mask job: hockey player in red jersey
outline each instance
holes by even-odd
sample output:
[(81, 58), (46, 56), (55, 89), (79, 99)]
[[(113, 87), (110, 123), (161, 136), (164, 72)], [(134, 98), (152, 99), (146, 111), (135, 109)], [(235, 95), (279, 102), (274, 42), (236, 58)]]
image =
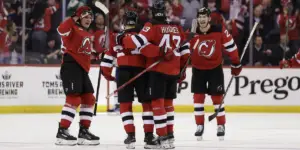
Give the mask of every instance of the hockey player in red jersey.
[(284, 60), (280, 61), (280, 62), (279, 64), (281, 69), (284, 68), (300, 67), (300, 50), (299, 48), (298, 53), (295, 54), (295, 56), (288, 60)]
[(172, 51), (181, 45), (185, 38), (184, 32), (180, 26), (166, 21), (165, 6), (165, 2), (162, 0), (158, 0), (154, 2), (152, 9), (153, 20), (146, 23), (141, 31), (137, 35), (126, 36), (121, 33), (116, 36), (116, 42), (124, 47), (124, 51), (138, 48), (138, 52), (142, 53), (146, 57), (146, 68), (163, 57), (165, 59), (148, 72), (149, 77), (148, 84), (149, 88), (148, 89), (149, 95), (152, 101), (152, 106), (156, 131), (159, 136), (160, 143), (162, 148), (174, 148), (173, 142), (174, 142), (173, 126), (174, 122), (174, 112), (173, 101), (176, 97), (177, 82), (180, 71), (181, 65), (187, 60), (189, 52), (189, 45), (184, 46), (178, 50)]
[[(136, 141), (135, 136), (135, 131), (134, 118), (132, 110), (132, 104), (134, 100), (134, 91), (136, 91), (138, 101), (142, 103), (143, 111), (143, 117), (145, 137), (144, 140), (146, 149), (158, 148), (158, 143), (155, 139), (153, 134), (154, 126), (152, 109), (151, 105), (151, 101), (148, 97), (146, 93), (147, 91), (146, 86), (147, 78), (147, 74), (143, 74), (143, 75), (133, 82), (118, 92), (118, 101), (120, 104), (120, 115), (121, 115), (125, 131), (128, 135), (124, 142), (127, 146), (128, 149), (133, 149)], [(110, 46), (110, 50), (105, 54), (104, 58), (101, 63), (101, 69), (105, 78), (108, 80), (116, 80), (111, 74), (113, 65), (113, 59), (117, 58), (118, 69), (116, 83), (117, 81), (117, 87), (121, 86), (139, 73), (145, 69), (145, 60), (144, 56), (139, 53), (137, 49), (126, 54), (122, 53), (118, 53), (118, 51), (122, 51), (123, 47), (121, 45), (117, 45), (112, 39)], [(125, 14), (125, 31), (125, 36), (130, 36), (139, 32), (141, 28), (137, 24), (138, 16), (136, 12), (132, 11), (127, 11)]]
[[(61, 116), (61, 120), (59, 124), (59, 128), (56, 136), (57, 140), (56, 145), (75, 145), (76, 143), (79, 145), (99, 145), (99, 137), (92, 134), (89, 130), (93, 115), (93, 109), (95, 102), (95, 97), (93, 96), (94, 90), (88, 74), (90, 69), (90, 57), (92, 49), (92, 34), (87, 31), (93, 19), (93, 14), (90, 8), (86, 6), (82, 6), (77, 9), (75, 14), (71, 17), (61, 23), (58, 28), (58, 32), (61, 36), (62, 40), (63, 59), (60, 72), (64, 91), (66, 95), (66, 102), (62, 110)], [(76, 114), (76, 110), (80, 104), (80, 110), (79, 114), (80, 118), (80, 126), (79, 130), (78, 139), (75, 137), (69, 134), (68, 130)]]
[[(232, 64), (231, 67), (231, 74), (235, 76), (239, 75), (242, 69), (240, 62), (237, 48), (235, 43), (232, 37), (222, 24), (218, 25), (214, 25), (210, 24), (210, 10), (204, 7), (198, 10), (197, 21), (198, 26), (196, 30), (197, 35), (190, 41), (190, 45), (192, 53), (191, 55), (192, 69), (192, 74), (191, 89), (194, 94), (194, 108), (195, 120), (197, 125), (197, 129), (195, 135), (200, 140), (202, 139), (202, 135), (204, 130), (204, 111), (205, 93), (211, 96), (215, 110), (217, 109), (222, 101), (222, 99), (224, 92), (224, 76), (222, 66), (223, 57), (222, 56), (222, 49), (225, 48), (225, 53), (229, 55)], [(217, 117), (217, 122), (218, 126), (217, 131), (217, 136), (221, 139), (225, 136), (225, 109), (223, 103), (221, 109)]]

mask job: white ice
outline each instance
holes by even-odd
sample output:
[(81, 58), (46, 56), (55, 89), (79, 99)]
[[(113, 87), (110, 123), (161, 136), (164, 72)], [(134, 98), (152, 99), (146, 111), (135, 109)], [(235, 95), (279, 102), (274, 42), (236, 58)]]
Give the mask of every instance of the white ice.
[[(224, 141), (219, 141), (216, 135), (216, 121), (206, 122), (204, 137), (203, 141), (197, 141), (194, 135), (196, 127), (193, 114), (189, 113), (181, 114), (177, 113), (175, 117), (175, 127), (176, 149), (179, 150), (300, 150), (300, 114), (243, 114), (227, 113), (226, 135)], [(82, 146), (64, 147), (54, 145), (60, 114), (24, 114), (0, 115), (0, 150), (87, 150), (125, 150), (123, 143), (125, 136), (120, 116), (113, 116), (99, 113), (93, 120), (91, 131), (95, 134), (100, 136), (101, 145), (92, 147)], [(135, 119), (137, 134), (136, 150), (143, 149), (143, 139), (144, 137), (142, 125), (141, 114), (135, 114)], [(70, 128), (72, 135), (77, 135), (78, 127), (78, 115)]]

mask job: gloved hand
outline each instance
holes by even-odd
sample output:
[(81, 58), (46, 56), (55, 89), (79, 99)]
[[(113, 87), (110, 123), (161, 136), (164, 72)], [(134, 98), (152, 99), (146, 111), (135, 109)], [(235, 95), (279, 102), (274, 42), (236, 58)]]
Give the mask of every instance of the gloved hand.
[[(281, 60), (279, 64), (280, 69), (287, 68), (291, 68), (292, 66), (292, 61), (288, 60), (284, 60), (286, 59), (282, 60)], [(293, 59), (293, 58), (292, 57), (292, 59)]]
[(104, 77), (106, 80), (111, 81), (115, 81), (116, 80), (115, 77), (114, 78), (111, 74), (112, 68), (104, 67), (101, 66), (100, 70), (101, 68), (101, 73)]
[(242, 66), (239, 62), (239, 64), (232, 64), (231, 67), (231, 74), (234, 76), (238, 76), (242, 70)]
[(123, 43), (123, 41), (122, 41), (125, 36), (125, 31), (123, 31), (119, 33), (116, 35), (116, 45), (122, 45)]
[(100, 60), (101, 56), (101, 53), (98, 52), (94, 50), (92, 50), (91, 54), (92, 54), (95, 60)]
[(166, 51), (165, 51), (165, 47), (161, 47), (160, 49), (161, 53), (160, 51), (160, 56), (164, 58), (164, 60), (168, 61), (172, 60), (172, 59), (174, 56), (175, 55), (173, 49), (169, 47), (166, 48), (168, 50)]
[(113, 47), (113, 50), (118, 53), (124, 53), (126, 55), (131, 55), (131, 50), (129, 49), (124, 49), (123, 46), (119, 45), (117, 45)]
[(186, 78), (186, 71), (184, 70), (181, 75), (178, 81), (177, 81), (179, 84), (183, 82)]

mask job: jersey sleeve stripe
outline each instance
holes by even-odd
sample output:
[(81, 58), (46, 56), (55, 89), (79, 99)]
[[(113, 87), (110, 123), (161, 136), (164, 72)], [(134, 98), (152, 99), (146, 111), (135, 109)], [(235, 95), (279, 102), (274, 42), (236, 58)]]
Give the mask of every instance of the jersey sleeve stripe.
[(223, 43), (224, 47), (227, 47), (233, 44), (234, 44), (234, 40), (232, 38), (230, 41), (224, 44)]
[(69, 35), (71, 32), (71, 30), (67, 32), (63, 33), (61, 33), (57, 28), (58, 33), (62, 36), (69, 36)]
[(189, 49), (187, 49), (180, 52), (181, 57), (182, 56), (186, 54), (189, 54), (190, 53)]
[(132, 35), (131, 37), (133, 41), (136, 46), (137, 48), (138, 46), (138, 48), (142, 46), (142, 42), (141, 44), (139, 40), (138, 40), (136, 35)]
[(140, 34), (138, 34), (138, 38), (139, 36), (142, 40), (143, 42), (142, 46), (143, 45), (147, 43), (149, 43), (147, 39), (144, 35)]
[(102, 61), (100, 66), (105, 67), (112, 68), (113, 66), (114, 65), (109, 63), (103, 62)]
[(234, 44), (232, 45), (231, 45), (225, 48), (227, 52), (232, 52), (237, 49), (236, 45)]

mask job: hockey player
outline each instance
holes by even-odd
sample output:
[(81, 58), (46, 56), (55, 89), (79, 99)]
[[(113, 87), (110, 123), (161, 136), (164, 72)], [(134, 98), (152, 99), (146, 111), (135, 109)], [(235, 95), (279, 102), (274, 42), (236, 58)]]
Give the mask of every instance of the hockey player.
[[(211, 96), (215, 110), (220, 106), (224, 92), (224, 76), (222, 66), (222, 50), (224, 46), (225, 53), (229, 55), (232, 64), (231, 67), (231, 74), (235, 76), (239, 75), (242, 69), (242, 65), (240, 63), (238, 52), (236, 45), (232, 37), (222, 24), (218, 25), (214, 25), (210, 24), (210, 10), (204, 7), (198, 10), (197, 19), (198, 23), (197, 24), (198, 26), (196, 30), (197, 35), (190, 41), (190, 45), (192, 53), (191, 55), (192, 67), (192, 82), (191, 89), (194, 94), (194, 108), (195, 120), (197, 125), (197, 129), (195, 135), (200, 140), (202, 139), (202, 135), (204, 130), (204, 111), (205, 93)], [(224, 104), (222, 104), (221, 110), (217, 117), (217, 136), (221, 139), (225, 136), (225, 111)]]
[(152, 9), (153, 20), (146, 23), (141, 31), (137, 35), (126, 36), (121, 33), (116, 36), (116, 42), (124, 47), (124, 51), (135, 49), (139, 49), (131, 52), (143, 53), (141, 54), (146, 56), (146, 68), (163, 57), (165, 59), (149, 71), (148, 90), (152, 103), (152, 107), (156, 132), (159, 136), (159, 140), (162, 148), (166, 149), (173, 148), (174, 136), (173, 132), (174, 114), (173, 99), (176, 99), (176, 93), (178, 76), (180, 71), (181, 57), (182, 55), (183, 63), (187, 60), (189, 52), (189, 48), (187, 44), (178, 50), (172, 51), (176, 48), (179, 48), (180, 45), (185, 38), (182, 28), (178, 25), (170, 23), (166, 21), (165, 6), (165, 2), (162, 0), (158, 0), (154, 2)]
[[(61, 115), (61, 119), (56, 137), (57, 137), (57, 145), (76, 145), (76, 141), (78, 145), (99, 145), (99, 138), (90, 132), (89, 129), (92, 120), (93, 114), (93, 109), (95, 102), (95, 97), (93, 96), (94, 90), (88, 74), (90, 67), (90, 58), (92, 47), (92, 34), (87, 31), (92, 21), (93, 15), (92, 10), (86, 6), (82, 6), (77, 9), (74, 15), (61, 23), (58, 28), (58, 32), (61, 36), (62, 40), (63, 59), (60, 72), (64, 91), (66, 95), (66, 102), (63, 107)], [(80, 118), (80, 125), (78, 137), (78, 142), (77, 138), (69, 134), (68, 129), (72, 122), (76, 114), (76, 109), (80, 104), (80, 110), (79, 114)]]
[[(118, 92), (118, 101), (120, 104), (120, 112), (125, 130), (128, 135), (124, 142), (127, 146), (128, 149), (133, 149), (136, 141), (135, 136), (135, 131), (134, 118), (132, 110), (132, 104), (134, 100), (134, 89), (136, 92), (138, 97), (138, 101), (142, 103), (143, 111), (143, 116), (145, 137), (144, 140), (146, 149), (158, 148), (158, 144), (153, 134), (154, 126), (152, 109), (150, 100), (147, 96), (146, 91), (147, 74), (144, 74), (136, 80)], [(116, 45), (115, 40), (114, 39), (110, 45), (111, 47), (109, 51), (105, 55), (103, 60), (101, 64), (101, 68), (104, 76), (107, 80), (116, 80), (111, 74), (113, 65), (112, 63), (114, 58), (117, 58), (118, 69), (116, 83), (117, 81), (117, 87), (121, 86), (139, 73), (145, 69), (145, 58), (139, 53), (137, 49), (128, 53), (117, 53), (118, 51), (122, 51), (123, 47), (120, 45)], [(141, 28), (138, 27), (137, 22), (138, 16), (136, 12), (132, 11), (127, 11), (125, 14), (125, 28), (124, 35), (130, 37), (130, 35), (135, 34), (139, 32)]]
[(281, 69), (284, 68), (299, 67), (300, 67), (300, 50), (299, 48), (298, 53), (295, 54), (295, 56), (288, 60), (282, 60), (279, 64)]

